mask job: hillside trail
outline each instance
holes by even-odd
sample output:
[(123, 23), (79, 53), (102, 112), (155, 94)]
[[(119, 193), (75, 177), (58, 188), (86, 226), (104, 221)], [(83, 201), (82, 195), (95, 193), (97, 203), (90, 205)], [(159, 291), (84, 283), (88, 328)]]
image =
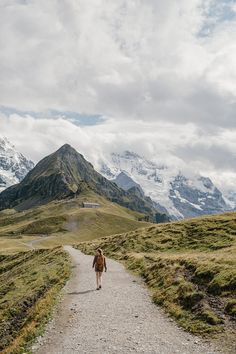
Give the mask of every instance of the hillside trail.
[(56, 237), (55, 235), (50, 236), (46, 235), (41, 235), (40, 238), (39, 238), (25, 242), (22, 242), (20, 243), (26, 246), (32, 250), (36, 250), (35, 249), (34, 245), (35, 246), (41, 243), (42, 241), (52, 239)]
[(62, 297), (55, 310), (53, 318), (47, 326), (44, 334), (33, 347), (33, 354), (69, 354), (74, 353), (85, 354), (119, 354), (123, 353), (170, 354), (180, 353), (185, 354), (214, 354), (219, 353), (211, 344), (182, 330), (156, 306), (152, 302), (147, 290), (139, 279), (127, 273), (122, 265), (115, 261), (107, 259), (108, 272), (103, 275), (103, 285), (102, 290), (95, 290), (95, 276), (92, 264), (93, 257), (87, 256), (70, 246), (63, 247), (70, 254), (74, 264), (72, 277), (64, 288)]

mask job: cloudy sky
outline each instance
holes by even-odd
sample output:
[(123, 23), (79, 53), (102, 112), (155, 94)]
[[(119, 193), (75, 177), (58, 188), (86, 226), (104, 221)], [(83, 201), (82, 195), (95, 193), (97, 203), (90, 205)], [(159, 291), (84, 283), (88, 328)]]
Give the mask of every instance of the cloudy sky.
[(210, 176), (217, 185), (225, 190), (235, 189), (236, 173), (236, 0), (230, 0), (30, 0), (0, 0), (0, 135), (6, 136), (27, 156), (36, 161), (66, 142), (70, 143), (96, 165), (100, 157), (106, 156), (112, 151), (132, 150), (151, 158)]

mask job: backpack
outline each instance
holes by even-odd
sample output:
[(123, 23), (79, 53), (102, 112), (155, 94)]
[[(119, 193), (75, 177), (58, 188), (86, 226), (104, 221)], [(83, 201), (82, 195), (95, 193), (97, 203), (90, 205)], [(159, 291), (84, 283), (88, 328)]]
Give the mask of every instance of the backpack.
[(96, 265), (100, 268), (104, 266), (104, 256), (102, 255), (98, 255), (96, 261)]

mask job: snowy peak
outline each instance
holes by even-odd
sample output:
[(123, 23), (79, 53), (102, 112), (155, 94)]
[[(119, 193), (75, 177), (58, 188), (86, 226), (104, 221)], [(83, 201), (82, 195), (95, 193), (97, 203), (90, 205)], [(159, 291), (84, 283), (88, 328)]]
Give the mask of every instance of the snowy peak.
[[(112, 153), (108, 162), (102, 164), (101, 169), (101, 173), (105, 175), (108, 179), (117, 180), (121, 180), (122, 175), (122, 184), (125, 175), (132, 179), (132, 182), (140, 185), (146, 196), (148, 196), (161, 207), (168, 211), (173, 218), (181, 219), (181, 218), (198, 216), (206, 214), (218, 213), (223, 212), (229, 209), (221, 192), (215, 186), (209, 178), (198, 175), (187, 177), (181, 172), (171, 166), (149, 160), (133, 152), (126, 151), (120, 154)], [(126, 177), (126, 184), (128, 182)]]
[(20, 182), (30, 170), (34, 167), (34, 163), (26, 158), (20, 153), (16, 150), (14, 146), (10, 143), (8, 139), (4, 137), (5, 138), (0, 138), (0, 192), (12, 185)]
[(177, 218), (181, 218), (183, 217), (175, 207), (168, 195), (171, 188), (170, 182), (174, 180), (173, 171), (170, 171), (166, 165), (148, 160), (135, 153), (126, 151), (120, 154), (112, 153), (110, 159), (107, 163), (103, 163), (101, 169), (101, 173), (105, 175), (109, 179), (114, 179), (122, 172), (129, 176), (136, 183), (140, 185), (146, 196), (148, 196), (160, 206), (164, 207), (169, 213)]
[(101, 170), (112, 178), (117, 177), (118, 174), (123, 171), (126, 174), (132, 176), (134, 171), (135, 172), (141, 175), (147, 175), (148, 171), (152, 171), (152, 178), (158, 178), (158, 171), (168, 168), (162, 164), (158, 164), (148, 160), (134, 152), (125, 151), (121, 154), (111, 153), (111, 160), (107, 164), (103, 163)]
[(209, 178), (204, 177), (200, 176), (196, 176), (191, 179), (178, 175), (171, 183), (171, 188), (169, 193), (169, 197), (172, 201), (176, 209), (185, 217), (199, 216), (206, 214), (213, 214), (223, 212), (228, 209), (221, 192), (217, 189)]

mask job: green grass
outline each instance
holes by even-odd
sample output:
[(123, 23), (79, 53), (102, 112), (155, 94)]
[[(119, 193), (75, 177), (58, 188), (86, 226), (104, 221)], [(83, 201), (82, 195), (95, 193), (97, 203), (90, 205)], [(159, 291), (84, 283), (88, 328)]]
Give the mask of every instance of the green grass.
[[(64, 244), (73, 243), (90, 240), (104, 236), (134, 230), (143, 226), (152, 225), (138, 220), (143, 218), (142, 214), (132, 211), (115, 203), (112, 203), (100, 196), (92, 192), (86, 192), (81, 194), (78, 198), (52, 202), (46, 205), (26, 211), (20, 212), (13, 210), (5, 210), (0, 213), (0, 239), (1, 253), (5, 253), (14, 252), (14, 243), (16, 251), (27, 247), (27, 236), (31, 242), (32, 238), (39, 240), (40, 242), (35, 243), (34, 247), (53, 247)], [(81, 207), (83, 201), (91, 201), (99, 203), (101, 207), (97, 209), (87, 209)]]
[(27, 244), (32, 241), (35, 240), (35, 236), (19, 236), (21, 237), (15, 236), (17, 237), (0, 237), (0, 254), (10, 254), (19, 252), (24, 251), (28, 251), (30, 247)]
[(236, 314), (236, 212), (215, 216), (210, 216), (178, 222), (151, 226), (127, 233), (106, 237), (92, 242), (82, 243), (76, 246), (86, 253), (93, 253), (95, 248), (99, 246), (103, 249), (106, 255), (124, 262), (128, 269), (142, 276), (151, 291), (155, 303), (164, 307), (167, 312), (177, 320), (180, 325), (192, 333), (205, 335), (221, 333), (225, 331), (234, 333)]
[(37, 334), (41, 331), (47, 320), (58, 293), (65, 283), (70, 274), (70, 263), (68, 255), (59, 248), (51, 250), (41, 250), (22, 252), (12, 255), (0, 255), (0, 352), (3, 354), (17, 354), (25, 352), (25, 351)]

